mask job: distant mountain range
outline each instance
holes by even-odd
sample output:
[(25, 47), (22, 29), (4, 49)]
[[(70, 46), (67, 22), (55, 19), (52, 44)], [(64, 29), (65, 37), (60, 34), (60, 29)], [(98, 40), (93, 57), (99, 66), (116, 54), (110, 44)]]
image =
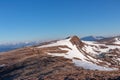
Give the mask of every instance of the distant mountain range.
[(100, 40), (106, 38), (102, 36), (85, 36), (87, 37), (82, 37), (81, 40), (88, 41), (95, 41)]
[[(33, 41), (29, 42), (24, 42), (14, 43), (4, 44), (0, 44), (0, 52), (6, 52), (12, 50), (18, 49), (19, 48), (23, 48), (23, 47), (36, 45), (41, 42), (39, 41)], [(109, 41), (112, 40), (110, 41), (114, 40), (115, 37), (119, 37), (120, 36), (110, 37), (96, 36), (88, 36), (80, 38), (81, 40), (86, 41), (100, 41), (105, 40), (103, 41), (107, 40), (107, 43), (109, 39)], [(117, 40), (117, 39), (116, 38), (116, 40)], [(119, 40), (119, 39), (118, 38), (118, 40)]]
[(5, 52), (16, 49), (21, 48), (28, 46), (32, 46), (39, 43), (40, 42), (34, 41), (30, 42), (26, 42), (14, 43), (4, 44), (0, 44), (0, 52)]

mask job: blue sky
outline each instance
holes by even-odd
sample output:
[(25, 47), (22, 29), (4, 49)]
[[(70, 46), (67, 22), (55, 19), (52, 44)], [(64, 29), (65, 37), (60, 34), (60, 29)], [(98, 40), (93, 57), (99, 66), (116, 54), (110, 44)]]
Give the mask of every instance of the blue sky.
[(22, 41), (27, 40), (35, 40), (40, 39), (38, 40), (54, 39), (59, 38), (66, 37), (70, 35), (86, 36), (87, 35), (109, 35), (120, 34), (120, 0), (0, 0), (0, 42)]

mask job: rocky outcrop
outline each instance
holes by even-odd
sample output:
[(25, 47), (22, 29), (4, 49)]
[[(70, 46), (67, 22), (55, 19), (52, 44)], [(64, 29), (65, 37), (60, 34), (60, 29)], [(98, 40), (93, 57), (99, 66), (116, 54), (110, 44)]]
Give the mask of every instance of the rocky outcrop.
[(79, 39), (80, 38), (76, 36), (72, 36), (70, 40), (72, 44), (77, 46), (77, 48), (82, 48), (84, 45), (84, 43)]

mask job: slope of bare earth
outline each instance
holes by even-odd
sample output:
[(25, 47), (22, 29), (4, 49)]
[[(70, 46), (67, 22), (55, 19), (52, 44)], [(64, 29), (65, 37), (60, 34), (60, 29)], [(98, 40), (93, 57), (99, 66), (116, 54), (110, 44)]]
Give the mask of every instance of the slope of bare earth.
[[(64, 57), (54, 57), (49, 55), (48, 56), (46, 52), (48, 49), (48, 51), (52, 49), (56, 50), (62, 53), (65, 52), (63, 53), (67, 52), (63, 50), (63, 51), (60, 50), (56, 47), (54, 47), (50, 49), (46, 48), (46, 49), (40, 49), (32, 47), (27, 47), (29, 48), (24, 48), (15, 50), (13, 51), (7, 52), (3, 54), (0, 54), (0, 80), (120, 80), (120, 70), (116, 71), (104, 71), (92, 70), (84, 69), (80, 67), (75, 66), (72, 62), (72, 60), (63, 58)], [(67, 47), (65, 46), (60, 46), (63, 47)]]

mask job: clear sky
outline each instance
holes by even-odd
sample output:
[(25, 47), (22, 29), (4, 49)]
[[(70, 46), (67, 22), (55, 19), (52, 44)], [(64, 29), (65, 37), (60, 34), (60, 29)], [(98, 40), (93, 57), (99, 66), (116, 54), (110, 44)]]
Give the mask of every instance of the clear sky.
[(43, 40), (45, 39), (60, 38), (65, 37), (71, 35), (85, 36), (88, 35), (107, 35), (120, 34), (120, 0), (0, 0), (0, 42), (20, 41), (27, 40), (32, 40), (39, 39)]

